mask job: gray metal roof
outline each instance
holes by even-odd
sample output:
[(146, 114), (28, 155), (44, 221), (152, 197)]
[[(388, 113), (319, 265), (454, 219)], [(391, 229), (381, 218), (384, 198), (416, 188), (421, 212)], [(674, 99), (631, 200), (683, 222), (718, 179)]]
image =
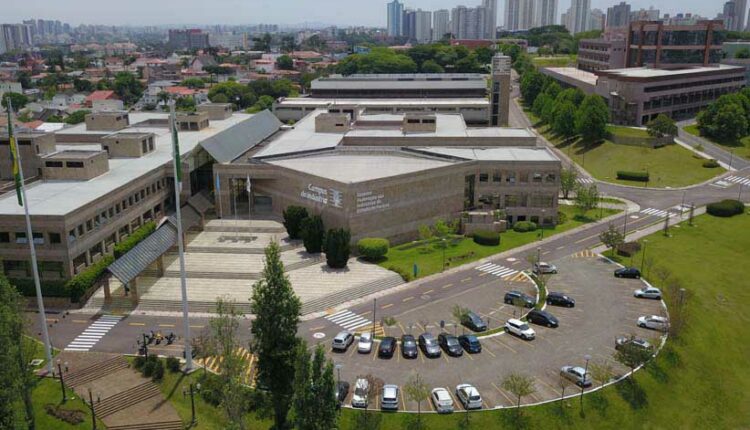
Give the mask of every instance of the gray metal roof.
[(126, 284), (133, 280), (165, 253), (176, 243), (177, 235), (177, 230), (173, 224), (169, 223), (165, 223), (123, 256), (118, 259), (108, 267), (108, 271), (123, 284)]
[(219, 163), (228, 163), (234, 160), (279, 130), (282, 124), (272, 112), (266, 110), (252, 116), (251, 118), (233, 127), (226, 129), (203, 141), (199, 144)]

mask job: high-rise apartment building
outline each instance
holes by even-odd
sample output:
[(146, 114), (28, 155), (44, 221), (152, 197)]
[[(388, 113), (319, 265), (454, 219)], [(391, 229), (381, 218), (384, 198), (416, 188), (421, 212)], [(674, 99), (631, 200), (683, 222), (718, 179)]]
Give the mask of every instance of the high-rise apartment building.
[(0, 33), (2, 33), (2, 37), (0, 37), (0, 51), (5, 52), (17, 50), (25, 50), (30, 49), (33, 45), (33, 35), (32, 26), (28, 24), (2, 24), (0, 27)]
[(590, 14), (589, 30), (603, 30), (604, 28), (606, 17), (605, 13), (599, 9), (593, 9)]
[(416, 11), (412, 9), (405, 9), (403, 14), (402, 35), (409, 40), (415, 40), (416, 36)]
[(404, 9), (403, 4), (396, 0), (395, 0), (387, 5), (387, 33), (389, 37), (399, 37), (403, 35), (403, 21)]
[(631, 6), (625, 2), (621, 2), (619, 5), (615, 5), (608, 8), (607, 12), (606, 21), (606, 26), (610, 28), (622, 27), (626, 27), (629, 25), (630, 21)]
[(567, 13), (567, 22), (563, 23), (570, 32), (574, 34), (586, 31), (590, 29), (591, 19), (590, 17), (591, 13), (590, 0), (572, 0), (571, 6)]
[(169, 30), (168, 44), (172, 49), (181, 50), (205, 49), (209, 47), (209, 35), (206, 33), (199, 29), (189, 29), (185, 30)]
[(414, 39), (419, 43), (429, 43), (432, 39), (432, 13), (429, 11), (425, 11), (418, 9), (415, 13), (415, 30)]
[(432, 40), (437, 41), (441, 40), (446, 34), (451, 32), (450, 25), (450, 12), (446, 9), (441, 9), (433, 12), (433, 19)]
[(558, 8), (558, 0), (535, 0), (534, 11), (534, 19), (531, 27), (541, 27), (555, 25), (556, 23)]
[(660, 9), (654, 9), (653, 6), (648, 9), (642, 9), (635, 11), (631, 11), (630, 20), (631, 22), (640, 21), (655, 21), (660, 19)]
[(745, 19), (748, 12), (747, 9), (747, 0), (729, 0), (724, 5), (720, 18), (722, 18), (726, 29), (732, 31), (744, 31), (745, 27)]
[(510, 31), (525, 30), (539, 26), (537, 20), (537, 7), (542, 3), (538, 0), (506, 0), (505, 19), (505, 29)]
[(482, 0), (482, 7), (486, 8), (485, 15), (485, 35), (484, 39), (495, 39), (497, 35), (497, 13), (498, 15), (497, 2), (499, 0)]
[(464, 6), (458, 6), (452, 10), (451, 17), (451, 26), (454, 37), (458, 39), (469, 39), (474, 40), (486, 38), (486, 20), (487, 8), (480, 6), (473, 8), (468, 8)]

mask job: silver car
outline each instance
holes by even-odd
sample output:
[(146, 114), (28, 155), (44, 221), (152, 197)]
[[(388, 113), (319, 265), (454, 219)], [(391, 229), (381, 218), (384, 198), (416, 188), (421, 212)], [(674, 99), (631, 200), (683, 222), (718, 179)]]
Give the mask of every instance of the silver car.
[(573, 382), (577, 385), (583, 387), (587, 387), (592, 385), (592, 380), (590, 374), (583, 368), (579, 366), (564, 366), (561, 368), (560, 375), (563, 377)]
[(661, 291), (657, 288), (648, 286), (650, 287), (646, 287), (634, 291), (634, 295), (636, 298), (661, 299), (662, 295)]
[(557, 274), (558, 270), (556, 266), (550, 263), (542, 262), (534, 263), (533, 272), (537, 274)]
[(399, 389), (397, 385), (389, 384), (385, 384), (383, 388), (381, 399), (381, 409), (386, 410), (398, 410), (399, 404)]
[(334, 338), (332, 342), (332, 350), (339, 351), (346, 351), (353, 342), (354, 338), (353, 334), (347, 331), (342, 331), (337, 334)]
[(640, 327), (654, 330), (658, 330), (665, 331), (668, 326), (668, 322), (667, 318), (661, 316), (655, 315), (640, 316), (637, 321), (637, 325)]
[(434, 388), (431, 393), (431, 400), (435, 409), (439, 413), (452, 413), (454, 409), (453, 399), (447, 389), (443, 388)]

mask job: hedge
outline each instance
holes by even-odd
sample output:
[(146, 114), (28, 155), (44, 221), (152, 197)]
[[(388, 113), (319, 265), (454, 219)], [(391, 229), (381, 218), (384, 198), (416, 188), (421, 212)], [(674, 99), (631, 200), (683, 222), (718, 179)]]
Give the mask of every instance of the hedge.
[(152, 221), (146, 223), (131, 233), (126, 239), (115, 245), (114, 250), (114, 257), (117, 259), (124, 255), (156, 230), (156, 223)]
[(500, 237), (499, 233), (493, 231), (485, 230), (479, 230), (473, 233), (473, 241), (479, 245), (490, 246), (495, 246), (499, 245), (500, 241)]
[(630, 257), (637, 253), (641, 248), (640, 242), (627, 242), (621, 244), (617, 246), (617, 253), (622, 256), (626, 257)]
[(649, 182), (649, 172), (623, 171), (617, 171), (617, 179), (622, 180), (629, 180), (634, 181)]
[(101, 277), (109, 265), (114, 261), (114, 257), (106, 254), (100, 261), (90, 266), (80, 273), (71, 278), (65, 285), (66, 290), (68, 291), (71, 302), (78, 302), (81, 297), (91, 288), (92, 288)]
[[(46, 297), (68, 297), (70, 296), (66, 286), (66, 282), (61, 280), (49, 281), (41, 280), (42, 295)], [(25, 279), (13, 278), (7, 280), (17, 289), (20, 294), (27, 297), (32, 297), (36, 295), (35, 285), (33, 279)]]
[(513, 226), (513, 230), (517, 232), (526, 232), (535, 231), (538, 227), (536, 223), (529, 221), (517, 221)]
[(710, 159), (703, 162), (702, 165), (705, 168), (717, 168), (720, 166), (717, 160), (713, 159)]
[(308, 217), (308, 213), (305, 207), (290, 205), (283, 212), (283, 224), (286, 229), (290, 239), (301, 239), (301, 228), (303, 220)]
[(332, 268), (342, 268), (346, 267), (350, 254), (350, 243), (351, 239), (350, 230), (340, 228), (338, 229), (329, 229), (326, 235), (324, 250), (326, 257), (327, 265)]
[(741, 201), (729, 199), (728, 199), (708, 204), (707, 207), (706, 212), (713, 216), (722, 217), (729, 217), (740, 214), (744, 213), (745, 209), (744, 205)]
[(389, 265), (388, 270), (395, 272), (400, 275), (402, 279), (406, 282), (410, 282), (413, 278), (413, 274), (404, 269), (400, 267), (396, 266), (390, 266)]
[(383, 258), (387, 254), (390, 245), (388, 240), (383, 238), (364, 238), (359, 240), (357, 244), (359, 254), (365, 259), (371, 261), (377, 261)]

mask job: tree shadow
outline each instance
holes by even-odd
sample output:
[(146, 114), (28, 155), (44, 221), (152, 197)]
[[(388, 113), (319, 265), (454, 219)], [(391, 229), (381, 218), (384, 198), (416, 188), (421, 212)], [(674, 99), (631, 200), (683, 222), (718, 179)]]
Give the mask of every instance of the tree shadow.
[(512, 409), (508, 409), (501, 411), (500, 416), (499, 414), (500, 421), (503, 425), (504, 428), (513, 428), (518, 430), (522, 430), (529, 429), (533, 428), (530, 416), (518, 411), (514, 408)]
[(413, 414), (409, 414), (402, 422), (402, 428), (406, 430), (421, 430), (426, 429), (426, 425), (417, 415)]
[(657, 381), (661, 383), (666, 383), (669, 379), (669, 375), (661, 365), (654, 361), (645, 366), (648, 373)]
[(631, 378), (625, 383), (614, 384), (620, 396), (631, 406), (631, 408), (636, 410), (641, 409), (648, 405), (648, 399), (646, 393), (636, 380)]
[(586, 397), (586, 402), (595, 410), (601, 415), (606, 415), (606, 411), (609, 405), (609, 401), (600, 389), (598, 392), (592, 393)]

